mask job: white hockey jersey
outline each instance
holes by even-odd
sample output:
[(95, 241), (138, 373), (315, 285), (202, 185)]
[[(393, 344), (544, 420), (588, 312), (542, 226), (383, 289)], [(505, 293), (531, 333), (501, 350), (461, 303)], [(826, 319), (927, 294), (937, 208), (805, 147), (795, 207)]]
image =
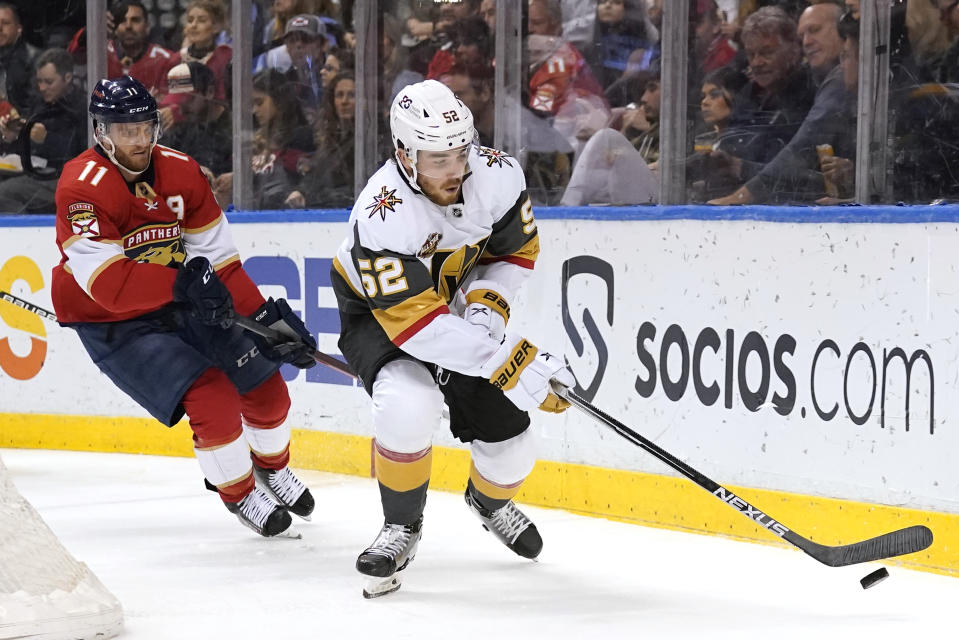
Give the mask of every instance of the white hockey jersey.
[(472, 147), (459, 203), (441, 207), (411, 187), (395, 162), (388, 161), (371, 177), (351, 212), (349, 233), (339, 248), (333, 266), (342, 283), (333, 282), (340, 308), (345, 313), (371, 313), (393, 344), (414, 357), (466, 375), (477, 375), (500, 345), (482, 328), (459, 317), (466, 295), (481, 291), (508, 303), (531, 271), (539, 252), (539, 241), (531, 203), (526, 192), (525, 177), (517, 160), (500, 151), (484, 147)]

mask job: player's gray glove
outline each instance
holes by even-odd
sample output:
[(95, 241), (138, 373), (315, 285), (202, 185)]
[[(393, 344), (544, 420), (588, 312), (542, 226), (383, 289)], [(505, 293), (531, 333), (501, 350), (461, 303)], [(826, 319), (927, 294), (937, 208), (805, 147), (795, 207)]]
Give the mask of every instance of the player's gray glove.
[(504, 394), (521, 410), (528, 411), (536, 408), (553, 413), (560, 413), (570, 406), (569, 402), (555, 394), (550, 384), (551, 380), (564, 387), (573, 387), (576, 383), (574, 376), (565, 366), (562, 358), (541, 351), (526, 339), (507, 334), (499, 349), (483, 368), (484, 374), (488, 374), (490, 383), (503, 390)]
[(187, 308), (191, 316), (203, 324), (209, 326), (219, 326), (225, 329), (232, 325), (235, 312), (230, 292), (218, 277), (207, 258), (199, 256), (193, 258), (179, 269), (173, 287), (173, 300)]
[(316, 362), (311, 353), (317, 346), (317, 342), (299, 317), (292, 310), (284, 298), (274, 300), (271, 296), (251, 317), (256, 321), (284, 335), (288, 340), (276, 341), (254, 334), (253, 337), (263, 355), (272, 360), (289, 363), (300, 369), (307, 369), (315, 366)]
[(485, 328), (489, 336), (497, 341), (503, 341), (510, 312), (509, 305), (500, 294), (490, 289), (479, 288), (469, 291), (466, 295), (467, 305), (464, 318), (471, 323)]

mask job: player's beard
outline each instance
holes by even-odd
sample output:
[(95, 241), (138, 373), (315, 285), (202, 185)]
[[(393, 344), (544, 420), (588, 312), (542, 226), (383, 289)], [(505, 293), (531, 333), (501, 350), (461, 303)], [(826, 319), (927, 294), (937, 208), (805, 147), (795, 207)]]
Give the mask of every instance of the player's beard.
[(461, 178), (444, 182), (437, 185), (432, 185), (427, 189), (420, 185), (425, 195), (436, 204), (442, 206), (447, 206), (454, 203), (459, 199), (462, 182)]
[(118, 159), (123, 166), (133, 171), (142, 171), (146, 169), (150, 161), (150, 145), (141, 148), (137, 148), (130, 151), (125, 151), (122, 158), (118, 155)]

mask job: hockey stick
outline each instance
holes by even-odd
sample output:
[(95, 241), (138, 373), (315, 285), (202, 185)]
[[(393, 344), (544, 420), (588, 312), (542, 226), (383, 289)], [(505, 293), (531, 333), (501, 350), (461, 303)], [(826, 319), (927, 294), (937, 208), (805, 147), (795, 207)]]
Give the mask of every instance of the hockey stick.
[(922, 525), (916, 525), (884, 534), (870, 539), (845, 545), (831, 546), (816, 543), (798, 534), (721, 485), (710, 479), (571, 391), (553, 383), (554, 392), (599, 422), (609, 427), (622, 437), (645, 450), (742, 514), (785, 540), (820, 562), (831, 567), (843, 566), (874, 561), (921, 551), (932, 545), (933, 537), (930, 529)]
[(58, 322), (55, 313), (39, 307), (19, 297), (0, 289), (0, 299), (21, 308), (54, 322)]
[[(234, 319), (235, 324), (246, 330), (271, 340), (279, 342), (286, 342), (290, 340), (289, 337), (277, 331), (259, 323), (252, 319), (238, 314)], [(308, 347), (308, 353), (317, 362), (352, 378), (357, 379), (357, 377), (348, 364), (334, 357)]]
[[(287, 337), (272, 329), (243, 316), (237, 316), (234, 320), (235, 324), (246, 330), (253, 332), (270, 339), (280, 341), (287, 341)], [(0, 300), (2, 300), (52, 321), (57, 322), (57, 316), (53, 313), (5, 291), (0, 290)], [(338, 359), (310, 348), (310, 354), (317, 362), (333, 369), (356, 380), (357, 377), (347, 364)]]

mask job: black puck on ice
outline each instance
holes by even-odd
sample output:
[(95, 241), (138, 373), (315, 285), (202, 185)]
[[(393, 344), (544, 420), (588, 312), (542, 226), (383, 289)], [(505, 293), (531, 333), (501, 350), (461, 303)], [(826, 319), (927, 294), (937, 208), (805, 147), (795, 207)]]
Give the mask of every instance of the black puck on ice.
[(889, 577), (889, 571), (884, 567), (881, 568), (867, 575), (860, 580), (863, 589), (867, 589)]

